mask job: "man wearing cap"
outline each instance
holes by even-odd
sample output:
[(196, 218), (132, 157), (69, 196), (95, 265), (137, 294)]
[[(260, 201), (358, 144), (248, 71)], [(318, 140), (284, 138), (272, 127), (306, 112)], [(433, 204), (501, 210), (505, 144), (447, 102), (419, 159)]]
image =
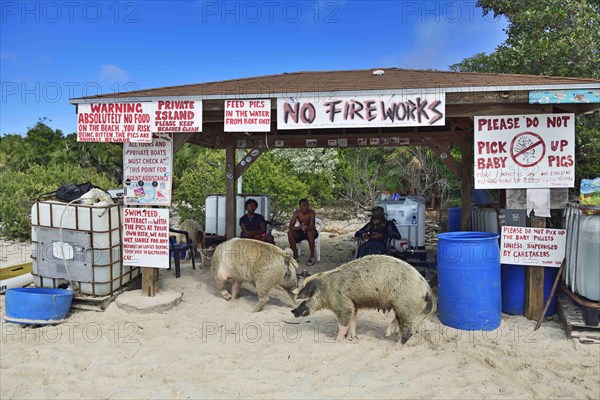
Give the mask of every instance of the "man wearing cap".
[(364, 240), (360, 245), (357, 256), (359, 258), (369, 255), (376, 254), (386, 254), (387, 250), (387, 239), (400, 239), (401, 236), (394, 222), (386, 220), (383, 207), (378, 206), (371, 209), (371, 221), (353, 235)]

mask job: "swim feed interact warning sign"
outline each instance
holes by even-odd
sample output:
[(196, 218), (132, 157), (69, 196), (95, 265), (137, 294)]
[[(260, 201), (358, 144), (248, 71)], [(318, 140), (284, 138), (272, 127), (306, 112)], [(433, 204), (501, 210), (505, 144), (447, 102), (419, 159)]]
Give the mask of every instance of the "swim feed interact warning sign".
[(574, 140), (575, 114), (534, 114), (532, 115), (490, 116), (476, 117), (474, 125), (474, 162), (475, 188), (546, 188), (573, 187), (575, 170)]

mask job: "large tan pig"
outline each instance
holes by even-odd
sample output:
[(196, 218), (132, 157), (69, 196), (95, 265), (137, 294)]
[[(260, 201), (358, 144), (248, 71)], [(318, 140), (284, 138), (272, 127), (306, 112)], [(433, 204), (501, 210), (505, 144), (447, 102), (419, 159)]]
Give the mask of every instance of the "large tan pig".
[(387, 331), (386, 337), (400, 330), (401, 336), (398, 342), (399, 349), (412, 335), (412, 327), (416, 319), (430, 302), (431, 310), (425, 319), (436, 311), (436, 298), (427, 282), (414, 267), (404, 261), (384, 255), (371, 255), (349, 262), (333, 270), (313, 275), (305, 279), (295, 292), (298, 298), (305, 300), (292, 312), (295, 317), (308, 316), (323, 308), (332, 310), (336, 315), (339, 326), (338, 341), (343, 342), (347, 338), (352, 339), (356, 337), (356, 314), (359, 309), (370, 308), (394, 312), (395, 316)]
[[(283, 250), (276, 246), (265, 242), (249, 239), (234, 238), (217, 246), (211, 260), (211, 268), (215, 276), (216, 286), (226, 300), (236, 299), (237, 295), (242, 282), (248, 282), (254, 285), (257, 289), (259, 300), (252, 312), (259, 312), (269, 300), (269, 291), (275, 286), (279, 285), (286, 289), (293, 300), (292, 290), (297, 287), (296, 280), (297, 261), (293, 259), (293, 252), (289, 249)], [(233, 280), (231, 295), (224, 287), (228, 278)]]

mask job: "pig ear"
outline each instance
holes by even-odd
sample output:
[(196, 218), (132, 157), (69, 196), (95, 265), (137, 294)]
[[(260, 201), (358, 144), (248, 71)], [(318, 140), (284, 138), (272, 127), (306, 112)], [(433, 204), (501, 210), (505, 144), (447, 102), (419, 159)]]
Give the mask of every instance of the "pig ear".
[(308, 298), (312, 297), (320, 288), (320, 283), (316, 280), (313, 279), (305, 285), (303, 289), (299, 292), (307, 298)]

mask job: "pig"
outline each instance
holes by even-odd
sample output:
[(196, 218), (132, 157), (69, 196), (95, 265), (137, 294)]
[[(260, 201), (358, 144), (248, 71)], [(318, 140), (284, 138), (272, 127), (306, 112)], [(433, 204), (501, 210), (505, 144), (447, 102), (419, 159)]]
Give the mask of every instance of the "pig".
[[(274, 245), (268, 243), (250, 239), (234, 238), (217, 246), (211, 260), (211, 269), (215, 276), (216, 286), (225, 300), (235, 300), (242, 282), (248, 282), (254, 285), (257, 289), (259, 301), (251, 311), (256, 312), (260, 311), (269, 300), (269, 290), (275, 286), (279, 285), (287, 291), (293, 301), (293, 290), (297, 287), (296, 274), (298, 266), (297, 262), (293, 257), (293, 253), (291, 249), (284, 250)], [(233, 279), (231, 294), (223, 287), (228, 279)]]
[(356, 339), (356, 315), (358, 309), (371, 308), (394, 312), (394, 318), (387, 330), (386, 337), (398, 331), (402, 334), (396, 345), (399, 349), (412, 335), (412, 328), (416, 319), (430, 302), (431, 310), (419, 324), (436, 311), (436, 298), (429, 284), (414, 267), (402, 260), (383, 255), (370, 255), (344, 264), (333, 270), (316, 274), (306, 278), (295, 291), (297, 299), (304, 300), (299, 306), (292, 311), (295, 317), (304, 317), (324, 308), (332, 310), (337, 317), (339, 328), (337, 339), (341, 343), (346, 339)]
[[(190, 240), (192, 241), (192, 249), (195, 253), (193, 254), (199, 254), (201, 258), (201, 264), (204, 265), (204, 255), (202, 249), (205, 247), (204, 240), (205, 235), (203, 230), (199, 224), (195, 221), (191, 219), (185, 219), (180, 225), (178, 229), (188, 232)], [(176, 240), (177, 244), (181, 244), (186, 243), (186, 239), (185, 235), (181, 234), (177, 234)], [(186, 254), (186, 261), (190, 256)]]

